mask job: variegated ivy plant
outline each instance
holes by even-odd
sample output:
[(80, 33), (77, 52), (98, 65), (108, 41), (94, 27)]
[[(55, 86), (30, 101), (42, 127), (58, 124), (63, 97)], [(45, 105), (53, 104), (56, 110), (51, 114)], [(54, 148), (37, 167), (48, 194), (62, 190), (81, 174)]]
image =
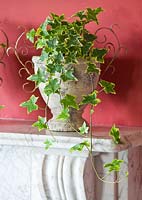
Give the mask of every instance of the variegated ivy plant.
[[(88, 23), (94, 23), (97, 29), (99, 23), (98, 16), (103, 10), (101, 7), (99, 7), (95, 9), (88, 8), (73, 15), (70, 21), (66, 20), (64, 15), (58, 15), (53, 13), (36, 29), (31, 29), (26, 35), (27, 39), (32, 42), (34, 46), (37, 50), (41, 49), (40, 60), (46, 62), (46, 72), (38, 69), (37, 73), (30, 75), (27, 79), (35, 82), (36, 88), (41, 82), (46, 83), (44, 90), (45, 94), (50, 98), (50, 94), (56, 93), (60, 94), (60, 83), (58, 79), (54, 76), (57, 71), (60, 75), (60, 80), (64, 82), (69, 81), (76, 81), (76, 77), (73, 68), (66, 68), (63, 66), (67, 65), (77, 63), (79, 58), (83, 58), (86, 62), (87, 66), (84, 76), (88, 73), (91, 77), (96, 73), (101, 74), (101, 69), (97, 67), (97, 63), (104, 64), (104, 59), (110, 49), (104, 48), (97, 48), (96, 44), (98, 39), (96, 34), (92, 34), (87, 28)], [(94, 111), (94, 107), (101, 101), (98, 97), (99, 93), (103, 91), (107, 94), (115, 94), (115, 84), (111, 82), (104, 80), (100, 80), (98, 84), (100, 85), (101, 89), (97, 90), (93, 90), (90, 94), (83, 96), (82, 101), (78, 104), (74, 96), (67, 94), (61, 101), (63, 109), (58, 118), (61, 120), (66, 120), (70, 117), (69, 112), (70, 108), (78, 109), (82, 104), (90, 104), (91, 106), (90, 115), (91, 117)], [(21, 106), (27, 108), (27, 112), (29, 113), (39, 108), (37, 104), (38, 97), (32, 95), (29, 100), (22, 103), (21, 102)], [(83, 140), (80, 144), (76, 144), (75, 146), (70, 149), (70, 151), (82, 151), (83, 148), (87, 148), (91, 153), (92, 149), (92, 140)], [(43, 129), (48, 129), (48, 121), (46, 117), (39, 116), (37, 121), (32, 125), (36, 127), (41, 131)], [(91, 127), (84, 122), (82, 126), (78, 128), (77, 132), (81, 135), (89, 134), (92, 139), (92, 131)], [(104, 166), (109, 168), (108, 172), (115, 171), (120, 171), (120, 165), (122, 161), (118, 160), (113, 160), (112, 162)], [(110, 131), (110, 135), (112, 136), (115, 143), (119, 145), (120, 141), (119, 130), (114, 124)], [(53, 144), (54, 140), (47, 140), (45, 143), (47, 149)], [(46, 74), (48, 74), (48, 81), (46, 78)]]

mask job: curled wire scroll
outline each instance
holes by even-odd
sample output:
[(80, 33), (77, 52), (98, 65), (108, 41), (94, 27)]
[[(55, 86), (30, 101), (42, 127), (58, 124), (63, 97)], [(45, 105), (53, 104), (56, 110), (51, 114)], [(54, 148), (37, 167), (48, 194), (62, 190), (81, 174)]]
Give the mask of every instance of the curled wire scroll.
[[(30, 60), (28, 60), (24, 62), (21, 57), (28, 55), (29, 49), (30, 48), (31, 48), (28, 44), (27, 45), (25, 40), (24, 41), (24, 46), (20, 46), (19, 44), (20, 42), (23, 38), (25, 39), (26, 31), (27, 32), (25, 28), (24, 29), (24, 30), (17, 39), (15, 45), (13, 46), (8, 47), (7, 50), (7, 55), (9, 56), (10, 51), (12, 50), (14, 53), (17, 59), (21, 65), (22, 66), (19, 71), (19, 75), (22, 79), (22, 71), (25, 71), (29, 77), (30, 76), (32, 75), (30, 71), (30, 68), (34, 69), (33, 68), (33, 62)], [(26, 92), (33, 93), (37, 88), (35, 84), (34, 82), (34, 88), (32, 90), (28, 90), (26, 86), (27, 86), (31, 83), (27, 81), (23, 84), (23, 87), (22, 85), (24, 91)]]
[[(103, 32), (103, 38), (101, 41), (97, 36), (96, 43), (100, 44), (104, 48), (108, 49), (111, 54), (111, 58), (106, 67), (103, 74), (102, 73), (102, 77), (110, 67), (112, 69), (112, 73), (114, 73), (115, 69), (113, 65), (112, 65), (114, 61), (118, 56), (119, 55), (121, 50), (123, 49), (127, 50), (122, 46), (121, 45), (119, 39), (115, 31), (114, 32), (114, 27), (118, 26), (119, 25), (115, 24), (110, 27), (101, 27), (96, 30), (95, 35), (98, 36), (100, 32)], [(108, 40), (109, 37), (104, 33), (108, 32), (108, 34), (111, 34), (111, 40), (113, 36), (114, 39), (114, 42)]]
[[(6, 49), (8, 48), (9, 44), (9, 42), (7, 34), (1, 29), (0, 30), (0, 31), (4, 37), (5, 41), (4, 42), (0, 42), (0, 51), (1, 49), (0, 56), (0, 65), (5, 66), (5, 64), (3, 60), (6, 53)], [(3, 81), (2, 77), (0, 77), (0, 86), (1, 86)]]

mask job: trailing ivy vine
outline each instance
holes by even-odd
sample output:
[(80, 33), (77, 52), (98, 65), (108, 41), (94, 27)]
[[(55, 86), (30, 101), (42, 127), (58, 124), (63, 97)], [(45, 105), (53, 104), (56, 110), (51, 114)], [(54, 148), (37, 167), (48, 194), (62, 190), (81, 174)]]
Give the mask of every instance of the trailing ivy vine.
[[(82, 105), (90, 105), (90, 124), (88, 124), (84, 121), (81, 127), (73, 130), (83, 138), (82, 142), (70, 148), (70, 152), (77, 151), (81, 151), (85, 148), (87, 148), (92, 161), (92, 148), (93, 150), (92, 141), (93, 137), (92, 126), (92, 115), (94, 112), (96, 106), (102, 101), (99, 97), (100, 93), (104, 92), (107, 94), (116, 94), (115, 85), (116, 84), (103, 79), (99, 80), (98, 84), (101, 89), (98, 90), (91, 85), (90, 86), (92, 89), (91, 93), (83, 95), (82, 100), (78, 103), (76, 100), (76, 96), (69, 94), (61, 95), (61, 83), (67, 82), (78, 81), (75, 73), (74, 64), (78, 63), (80, 59), (83, 59), (86, 64), (86, 68), (84, 72), (84, 76), (89, 75), (93, 83), (95, 74), (101, 75), (102, 73), (100, 66), (105, 63), (105, 59), (111, 49), (110, 45), (114, 51), (114, 55), (111, 61), (107, 64), (105, 72), (112, 64), (112, 63), (118, 54), (121, 48), (118, 38), (112, 28), (105, 28), (107, 27), (98, 28), (99, 21), (97, 16), (104, 10), (100, 7), (94, 9), (88, 8), (78, 12), (73, 15), (70, 21), (66, 20), (64, 15), (58, 15), (52, 12), (37, 29), (32, 28), (30, 31), (26, 32), (26, 37), (33, 45), (36, 50), (40, 50), (40, 56), (39, 58), (41, 62), (45, 63), (45, 69), (41, 68), (38, 68), (37, 72), (32, 74), (27, 67), (21, 60), (18, 54), (18, 43), (25, 32), (19, 37), (14, 48), (15, 54), (19, 61), (23, 66), (22, 70), (25, 69), (29, 76), (26, 80), (31, 81), (35, 84), (35, 88), (33, 91), (38, 88), (41, 83), (45, 83), (44, 92), (48, 98), (45, 110), (45, 117), (38, 116), (38, 120), (32, 125), (40, 131), (44, 129), (48, 129), (47, 108), (49, 99), (52, 94), (56, 94), (60, 95), (60, 104), (62, 105), (62, 109), (57, 118), (58, 120), (67, 121), (70, 117), (70, 109), (74, 109), (79, 111)], [(100, 48), (98, 47), (99, 39), (97, 34), (99, 31), (108, 29), (115, 37), (118, 47), (116, 51), (114, 46), (111, 42), (107, 42), (107, 38), (105, 36), (104, 42), (99, 42), (105, 45)], [(38, 97), (33, 94), (28, 100), (27, 100), (20, 104), (21, 107), (27, 108), (27, 113), (40, 109), (37, 103)], [(118, 172), (123, 161), (116, 159), (109, 163), (104, 165), (105, 168), (107, 168), (109, 173), (113, 171)], [(115, 144), (121, 143), (120, 132), (118, 128), (114, 124), (108, 134), (112, 137)], [(52, 146), (55, 142), (53, 137), (53, 140), (47, 139), (45, 142), (45, 148), (47, 149)], [(91, 33), (86, 27), (91, 23), (96, 27), (95, 33)], [(104, 181), (104, 179), (99, 177), (94, 166), (94, 169), (99, 179)], [(54, 75), (58, 73), (58, 78)], [(119, 180), (114, 181), (119, 183)]]

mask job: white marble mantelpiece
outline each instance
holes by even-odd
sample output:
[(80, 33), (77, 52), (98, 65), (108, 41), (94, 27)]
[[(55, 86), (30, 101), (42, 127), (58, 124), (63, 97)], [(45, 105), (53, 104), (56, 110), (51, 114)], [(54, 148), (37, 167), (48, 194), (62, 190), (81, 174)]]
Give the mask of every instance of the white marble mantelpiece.
[[(84, 148), (82, 152), (75, 152), (69, 153), (69, 149), (75, 145), (82, 142), (83, 141), (88, 139), (89, 142), (89, 138), (84, 138), (76, 136), (74, 132), (70, 132), (69, 134), (65, 133), (62, 133), (62, 135), (58, 135), (54, 133), (54, 138), (55, 142), (53, 143), (52, 147), (49, 148), (47, 152), (44, 147), (45, 147), (44, 141), (45, 142), (47, 138), (53, 140), (53, 137), (50, 135), (46, 135), (26, 134), (14, 133), (8, 132), (10, 133), (0, 133), (0, 145), (17, 146), (19, 146), (28, 147), (36, 150), (37, 149), (41, 151), (45, 154), (51, 155), (54, 154), (59, 155), (79, 156), (84, 157), (88, 157), (88, 150)], [(93, 138), (93, 152), (94, 156), (97, 152), (119, 152), (120, 150), (120, 149), (117, 149), (115, 144), (114, 143), (111, 139), (107, 139)], [(126, 144), (121, 150), (123, 150), (127, 149), (127, 148)]]
[[(39, 134), (37, 130), (30, 125), (34, 122), (27, 121), (0, 120), (0, 182), (2, 179), (0, 190), (0, 200), (8, 200), (6, 199), (15, 200), (90, 200), (128, 200), (128, 180), (126, 179), (118, 185), (108, 184), (103, 184), (96, 178), (89, 159), (88, 158), (88, 151), (84, 149), (83, 152), (78, 152), (70, 153), (69, 148), (85, 139), (82, 139), (73, 132), (67, 133), (54, 133), (54, 137), (56, 141), (52, 147), (47, 151), (43, 148), (45, 147), (44, 143), (46, 139), (52, 137), (48, 134), (46, 135), (44, 131)], [(124, 157), (125, 163), (124, 167), (127, 169), (127, 149), (130, 148), (139, 146), (142, 142), (142, 128), (130, 128), (120, 127), (121, 137), (123, 144), (116, 146), (108, 135), (109, 127), (98, 127), (94, 129), (93, 148), (93, 154), (96, 168), (100, 176), (104, 176), (105, 172), (103, 168), (103, 164), (112, 160), (116, 154), (120, 159)], [(110, 178), (113, 182), (115, 174)]]
[[(44, 146), (43, 142), (45, 141), (48, 136), (49, 139), (53, 139), (52, 135), (54, 135), (54, 139), (57, 140), (56, 141), (53, 146), (52, 150), (54, 149), (67, 150), (74, 145), (81, 142), (84, 139), (74, 132), (47, 132), (43, 131), (39, 132), (38, 131), (37, 129), (31, 126), (33, 122), (34, 121), (14, 120), (6, 120), (0, 119), (0, 133), (5, 133), (0, 135), (0, 139), (1, 143), (6, 144), (4, 143), (11, 145), (19, 145), (26, 146), (39, 147), (43, 148)], [(140, 146), (142, 143), (142, 127), (118, 127), (120, 128), (120, 132), (122, 144), (116, 145), (114, 143), (110, 137), (109, 138), (109, 133), (110, 127), (95, 127), (93, 131), (93, 152), (117, 152), (125, 150), (129, 148)], [(85, 137), (84, 140), (89, 139), (89, 138)], [(83, 154), (88, 151), (84, 150)], [(50, 151), (47, 152), (50, 153)]]

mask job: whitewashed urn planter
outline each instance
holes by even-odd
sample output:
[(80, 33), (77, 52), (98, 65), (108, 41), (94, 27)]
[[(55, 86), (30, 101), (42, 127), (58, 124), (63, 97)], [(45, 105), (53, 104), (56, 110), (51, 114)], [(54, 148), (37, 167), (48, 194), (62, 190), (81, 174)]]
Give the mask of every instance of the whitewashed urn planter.
[[(77, 129), (81, 126), (84, 120), (82, 118), (82, 114), (84, 107), (85, 106), (81, 106), (80, 110), (70, 109), (70, 116), (71, 116), (69, 120), (64, 122), (56, 119), (57, 117), (60, 113), (62, 109), (62, 107), (60, 103), (60, 98), (59, 94), (51, 94), (48, 103), (49, 108), (50, 108), (53, 115), (52, 119), (50, 119), (48, 124), (51, 131), (74, 131), (74, 128)], [(78, 81), (75, 81), (61, 82), (61, 95), (63, 98), (66, 94), (70, 94), (75, 96), (78, 98), (76, 98), (78, 103), (81, 102), (82, 96), (91, 93), (92, 89), (91, 82), (90, 74), (89, 76), (87, 73), (85, 75), (86, 66), (85, 62), (82, 60), (80, 60), (79, 63), (74, 65), (75, 73), (74, 71), (76, 78), (77, 76)], [(38, 56), (33, 56), (32, 60), (34, 64), (35, 72), (36, 73), (39, 67), (43, 69), (45, 69), (45, 64), (40, 60)], [(47, 102), (47, 97), (45, 93), (44, 92), (45, 83), (41, 83), (40, 85), (39, 83), (39, 90), (45, 102), (46, 104)], [(93, 80), (94, 88), (96, 87), (99, 77), (98, 75), (94, 75)], [(55, 77), (58, 78), (58, 74), (55, 74)]]

